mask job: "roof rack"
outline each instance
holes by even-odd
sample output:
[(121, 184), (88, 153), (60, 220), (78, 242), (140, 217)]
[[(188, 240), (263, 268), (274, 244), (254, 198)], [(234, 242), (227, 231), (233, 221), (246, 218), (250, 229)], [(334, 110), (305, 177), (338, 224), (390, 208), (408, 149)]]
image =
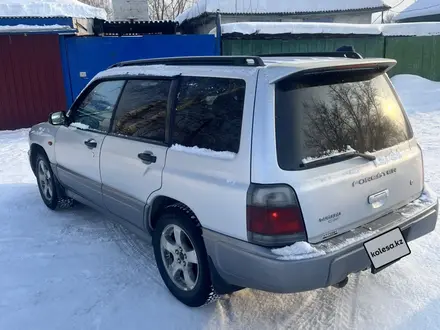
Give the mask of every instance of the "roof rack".
[(362, 59), (362, 56), (356, 52), (352, 51), (336, 51), (334, 52), (312, 52), (290, 53), (284, 53), (268, 54), (258, 55), (261, 57), (342, 57), (356, 59)]
[(220, 66), (237, 66), (258, 67), (265, 66), (264, 62), (260, 57), (256, 56), (191, 56), (187, 57), (175, 57), (165, 58), (147, 59), (128, 61), (117, 63), (109, 67), (110, 68), (131, 66), (144, 65), (182, 65), (201, 66), (205, 65)]

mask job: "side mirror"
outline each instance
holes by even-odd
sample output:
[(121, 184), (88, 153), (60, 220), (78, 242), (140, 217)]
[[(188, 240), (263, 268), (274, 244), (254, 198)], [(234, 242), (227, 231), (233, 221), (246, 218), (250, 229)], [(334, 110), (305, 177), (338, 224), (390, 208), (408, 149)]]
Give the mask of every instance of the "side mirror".
[(66, 112), (61, 111), (59, 112), (55, 112), (50, 114), (48, 122), (53, 125), (65, 125), (67, 121), (67, 119), (65, 113)]

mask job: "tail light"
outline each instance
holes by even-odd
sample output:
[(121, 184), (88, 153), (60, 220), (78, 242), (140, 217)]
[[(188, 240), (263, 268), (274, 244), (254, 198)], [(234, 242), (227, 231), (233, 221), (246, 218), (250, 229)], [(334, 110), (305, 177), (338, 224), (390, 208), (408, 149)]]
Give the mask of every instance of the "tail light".
[(294, 242), (306, 240), (304, 223), (300, 207), (294, 190), (289, 185), (265, 185), (251, 184), (248, 190), (247, 205), (247, 224), (248, 238), (250, 242), (260, 245), (269, 246), (281, 246), (294, 243)]

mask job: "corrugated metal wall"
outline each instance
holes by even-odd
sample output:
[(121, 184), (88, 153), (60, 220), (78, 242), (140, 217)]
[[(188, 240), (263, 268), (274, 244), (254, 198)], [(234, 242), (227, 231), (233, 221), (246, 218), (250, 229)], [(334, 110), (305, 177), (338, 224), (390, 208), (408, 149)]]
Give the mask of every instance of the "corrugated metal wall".
[(385, 45), (386, 51), (386, 57), (397, 59), (397, 66), (391, 71), (390, 75), (401, 74), (413, 74), (421, 76), (431, 80), (440, 81), (440, 58), (436, 55), (440, 55), (440, 36), (427, 36), (423, 37), (386, 37)]
[(367, 57), (383, 57), (384, 53), (384, 37), (380, 36), (350, 37), (319, 37), (302, 38), (282, 39), (260, 40), (262, 39), (223, 39), (223, 55), (253, 55), (274, 53), (287, 52), (310, 52), (333, 51), (341, 46), (348, 45), (354, 46), (356, 51)]
[(440, 81), (440, 61), (436, 54), (440, 54), (440, 36), (412, 37), (357, 36), (335, 37), (318, 36), (305, 38), (300, 38), (297, 36), (281, 39), (256, 39), (256, 37), (246, 39), (246, 36), (240, 39), (228, 39), (228, 36), (224, 36), (223, 45), (223, 55), (253, 55), (284, 52), (333, 51), (343, 45), (353, 45), (357, 51), (365, 57), (384, 57), (396, 59), (398, 63), (397, 66), (390, 71), (390, 75), (401, 74), (415, 74), (433, 80)]
[(66, 109), (66, 103), (62, 72), (58, 35), (0, 35), (0, 130), (28, 127), (39, 122), (47, 120), (49, 113)]

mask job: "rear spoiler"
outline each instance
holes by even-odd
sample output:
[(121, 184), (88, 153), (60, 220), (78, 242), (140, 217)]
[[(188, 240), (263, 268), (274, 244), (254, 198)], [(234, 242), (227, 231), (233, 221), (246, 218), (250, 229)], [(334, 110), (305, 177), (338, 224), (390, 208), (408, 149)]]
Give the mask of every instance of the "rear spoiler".
[(328, 61), (321, 67), (317, 67), (309, 69), (300, 70), (287, 75), (282, 77), (280, 77), (270, 82), (274, 84), (287, 79), (305, 77), (303, 78), (319, 75), (331, 74), (336, 72), (343, 73), (357, 72), (358, 73), (363, 72), (366, 74), (379, 75), (387, 72), (396, 65), (397, 62), (395, 60), (387, 59), (381, 59), (375, 60), (369, 59), (365, 61), (358, 61), (335, 65), (328, 65)]

